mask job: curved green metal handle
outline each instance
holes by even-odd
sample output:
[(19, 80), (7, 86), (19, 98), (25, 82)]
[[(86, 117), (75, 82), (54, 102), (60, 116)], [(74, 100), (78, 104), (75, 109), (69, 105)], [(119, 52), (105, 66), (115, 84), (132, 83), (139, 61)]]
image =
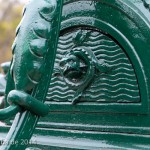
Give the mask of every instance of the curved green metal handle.
[[(42, 116), (46, 115), (48, 112), (48, 106), (44, 104), (32, 96), (28, 95), (33, 92), (35, 87), (38, 85), (41, 80), (41, 78), (46, 71), (46, 67), (45, 63), (49, 49), (51, 55), (49, 59), (55, 58), (55, 49), (53, 45), (57, 45), (54, 39), (49, 37), (52, 35), (56, 35), (56, 39), (58, 40), (58, 33), (60, 22), (55, 23), (54, 19), (60, 16), (61, 12), (62, 2), (58, 2), (55, 0), (43, 0), (39, 2), (36, 2), (36, 6), (34, 0), (32, 0), (29, 6), (25, 8), (23, 13), (25, 21), (18, 25), (16, 32), (16, 38), (12, 47), (13, 53), (13, 57), (10, 69), (9, 76), (13, 77), (10, 79), (14, 81), (14, 88), (12, 88), (12, 81), (9, 80), (7, 86), (5, 99), (8, 99), (9, 103), (12, 105), (11, 100), (17, 105), (19, 106), (11, 106), (0, 111), (0, 120), (8, 118), (15, 114), (21, 110), (20, 106), (30, 111), (37, 115)], [(54, 42), (51, 48), (50, 46), (50, 42)], [(10, 91), (16, 88), (16, 91), (10, 92)], [(53, 63), (55, 62), (51, 61), (51, 66)], [(60, 7), (60, 10), (56, 9)], [(11, 98), (10, 97), (11, 94)]]
[[(33, 133), (35, 127), (39, 118), (39, 115), (33, 115), (39, 113), (40, 110), (40, 115), (44, 115), (48, 112), (48, 107), (43, 104), (45, 100), (48, 88), (50, 83), (51, 77), (53, 70), (54, 62), (56, 54), (58, 40), (60, 29), (61, 17), (63, 2), (63, 0), (41, 0), (39, 1), (35, 0), (31, 0), (31, 2), (24, 11), (24, 18), (19, 26), (18, 26), (16, 34), (17, 36), (13, 45), (13, 58), (8, 79), (8, 84), (6, 90), (6, 99), (8, 99), (9, 103), (13, 103), (13, 105), (7, 108), (9, 116), (11, 111), (15, 113), (20, 110), (20, 112), (16, 117), (14, 122), (5, 140), (5, 141), (13, 141), (17, 140), (19, 144), (13, 145), (8, 142), (8, 145), (2, 145), (0, 150), (16, 150), (25, 149), (26, 145), (21, 145), (19, 141), (20, 139), (24, 139), (29, 140)], [(21, 107), (30, 111), (21, 111), (20, 109)], [(6, 113), (6, 109), (2, 110), (2, 114)], [(14, 106), (15, 103), (18, 106)]]
[(48, 114), (49, 110), (49, 109), (48, 105), (44, 104), (40, 101), (37, 100), (28, 94), (22, 91), (12, 90), (8, 95), (7, 100), (8, 98), (8, 104), (9, 102), (10, 106), (4, 109), (0, 110), (0, 120), (8, 119), (9, 118), (21, 111), (22, 109), (23, 108), (30, 111), (31, 112), (36, 115), (40, 116), (44, 116)]

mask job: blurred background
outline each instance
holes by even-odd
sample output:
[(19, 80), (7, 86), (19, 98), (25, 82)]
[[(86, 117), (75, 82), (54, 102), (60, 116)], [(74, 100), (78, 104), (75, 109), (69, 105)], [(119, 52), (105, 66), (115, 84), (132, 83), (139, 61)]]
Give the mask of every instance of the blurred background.
[(16, 28), (20, 21), (22, 16), (22, 10), (25, 4), (28, 3), (29, 0), (0, 0), (0, 64), (6, 61), (10, 61), (12, 56), (11, 46), (12, 46), (13, 41), (15, 37), (15, 32)]

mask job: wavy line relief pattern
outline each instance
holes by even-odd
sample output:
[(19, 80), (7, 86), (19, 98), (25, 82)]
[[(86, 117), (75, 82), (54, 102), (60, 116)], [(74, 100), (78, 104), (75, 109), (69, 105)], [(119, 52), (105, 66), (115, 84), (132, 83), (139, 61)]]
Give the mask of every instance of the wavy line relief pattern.
[[(82, 45), (91, 49), (99, 61), (99, 59), (104, 59), (106, 63), (108, 63), (110, 67), (111, 65), (112, 71), (106, 74), (105, 72), (101, 74), (97, 72), (95, 75), (94, 81), (91, 84), (86, 90), (83, 94), (80, 101), (95, 102), (101, 103), (106, 102), (116, 102), (124, 102), (122, 103), (131, 102), (140, 102), (140, 94), (137, 79), (132, 65), (130, 61), (125, 53), (120, 46), (115, 43), (111, 38), (98, 31), (92, 31), (88, 39), (88, 41), (83, 42)], [(55, 75), (55, 72), (52, 77), (52, 81), (49, 87), (49, 90), (47, 96), (47, 100), (49, 101), (62, 102), (71, 102), (71, 100), (75, 92), (74, 90), (69, 88), (64, 81), (64, 80), (61, 75)], [(60, 60), (64, 57), (67, 51), (71, 50), (71, 49), (74, 45), (73, 41), (73, 37), (76, 32), (76, 31), (62, 35), (59, 39), (57, 55), (56, 56), (55, 67), (58, 67), (59, 65)]]

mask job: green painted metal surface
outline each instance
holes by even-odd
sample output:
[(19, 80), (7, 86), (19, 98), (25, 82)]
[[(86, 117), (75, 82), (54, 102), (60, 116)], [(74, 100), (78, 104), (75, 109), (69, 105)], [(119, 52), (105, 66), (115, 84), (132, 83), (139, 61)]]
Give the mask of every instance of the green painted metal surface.
[[(11, 150), (22, 149), (41, 149), (43, 150), (56, 149), (150, 149), (150, 111), (149, 107), (150, 103), (150, 71), (149, 67), (150, 61), (150, 0), (99, 0), (95, 1), (85, 0), (78, 1), (64, 0), (62, 7), (62, 1), (44, 0), (38, 1), (32, 0), (30, 4), (25, 8), (23, 20), (17, 29), (17, 35), (13, 47), (13, 58), (7, 80), (6, 95), (6, 99), (13, 101), (12, 105), (0, 111), (10, 112), (6, 110), (15, 107), (19, 109), (13, 124), (1, 148), (2, 150), (13, 149)], [(6, 121), (1, 130), (3, 140), (9, 129), (10, 123)], [(49, 113), (46, 117), (42, 117), (38, 120), (40, 115), (46, 111), (47, 105), (49, 106)], [(20, 101), (14, 107), (14, 103), (18, 100)], [(12, 95), (7, 97), (10, 92), (12, 90)], [(36, 113), (39, 109), (42, 112)], [(37, 104), (37, 100), (42, 101)], [(46, 105), (41, 103), (45, 101)], [(6, 106), (9, 105), (6, 101)]]
[[(34, 107), (34, 102), (37, 106), (37, 103), (33, 101), (35, 99), (29, 97), (25, 98), (26, 96), (25, 92), (29, 94), (36, 99), (44, 102), (47, 87), (50, 81), (50, 75), (52, 71), (54, 62), (59, 31), (62, 2), (53, 0), (49, 1), (43, 0), (38, 2), (33, 0), (24, 10), (22, 23), (18, 27), (16, 33), (16, 38), (14, 43), (12, 47), (13, 51), (13, 57), (9, 74), (8, 72), (8, 77), (6, 89), (6, 99), (11, 99), (16, 102), (16, 96), (19, 101), (19, 105), (23, 103), (28, 107)], [(1, 149), (17, 149), (15, 150), (25, 149), (26, 145), (21, 143), (22, 140), (29, 140), (32, 135), (33, 131), (35, 127), (39, 117), (27, 111), (21, 111), (15, 119), (15, 121), (12, 126), (6, 138), (1, 147)], [(18, 91), (11, 93), (11, 95), (8, 95), (14, 88)], [(13, 145), (11, 141), (19, 141)], [(5, 108), (4, 110), (0, 110), (5, 114), (5, 110), (9, 108)], [(30, 100), (27, 105), (26, 99)], [(14, 111), (19, 107), (17, 104)], [(22, 90), (25, 94), (22, 95)], [(11, 105), (10, 108), (13, 108), (13, 105)], [(21, 100), (25, 100), (24, 102)]]

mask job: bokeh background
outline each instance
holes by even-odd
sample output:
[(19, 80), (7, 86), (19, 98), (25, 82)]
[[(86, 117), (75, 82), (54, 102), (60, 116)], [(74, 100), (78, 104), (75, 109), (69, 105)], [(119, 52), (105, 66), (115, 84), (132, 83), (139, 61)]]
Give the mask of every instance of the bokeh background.
[(11, 60), (12, 54), (11, 47), (15, 37), (15, 32), (16, 28), (20, 21), (22, 16), (22, 10), (24, 6), (25, 5), (27, 4), (29, 0), (0, 0), (0, 64), (4, 62), (9, 61)]

